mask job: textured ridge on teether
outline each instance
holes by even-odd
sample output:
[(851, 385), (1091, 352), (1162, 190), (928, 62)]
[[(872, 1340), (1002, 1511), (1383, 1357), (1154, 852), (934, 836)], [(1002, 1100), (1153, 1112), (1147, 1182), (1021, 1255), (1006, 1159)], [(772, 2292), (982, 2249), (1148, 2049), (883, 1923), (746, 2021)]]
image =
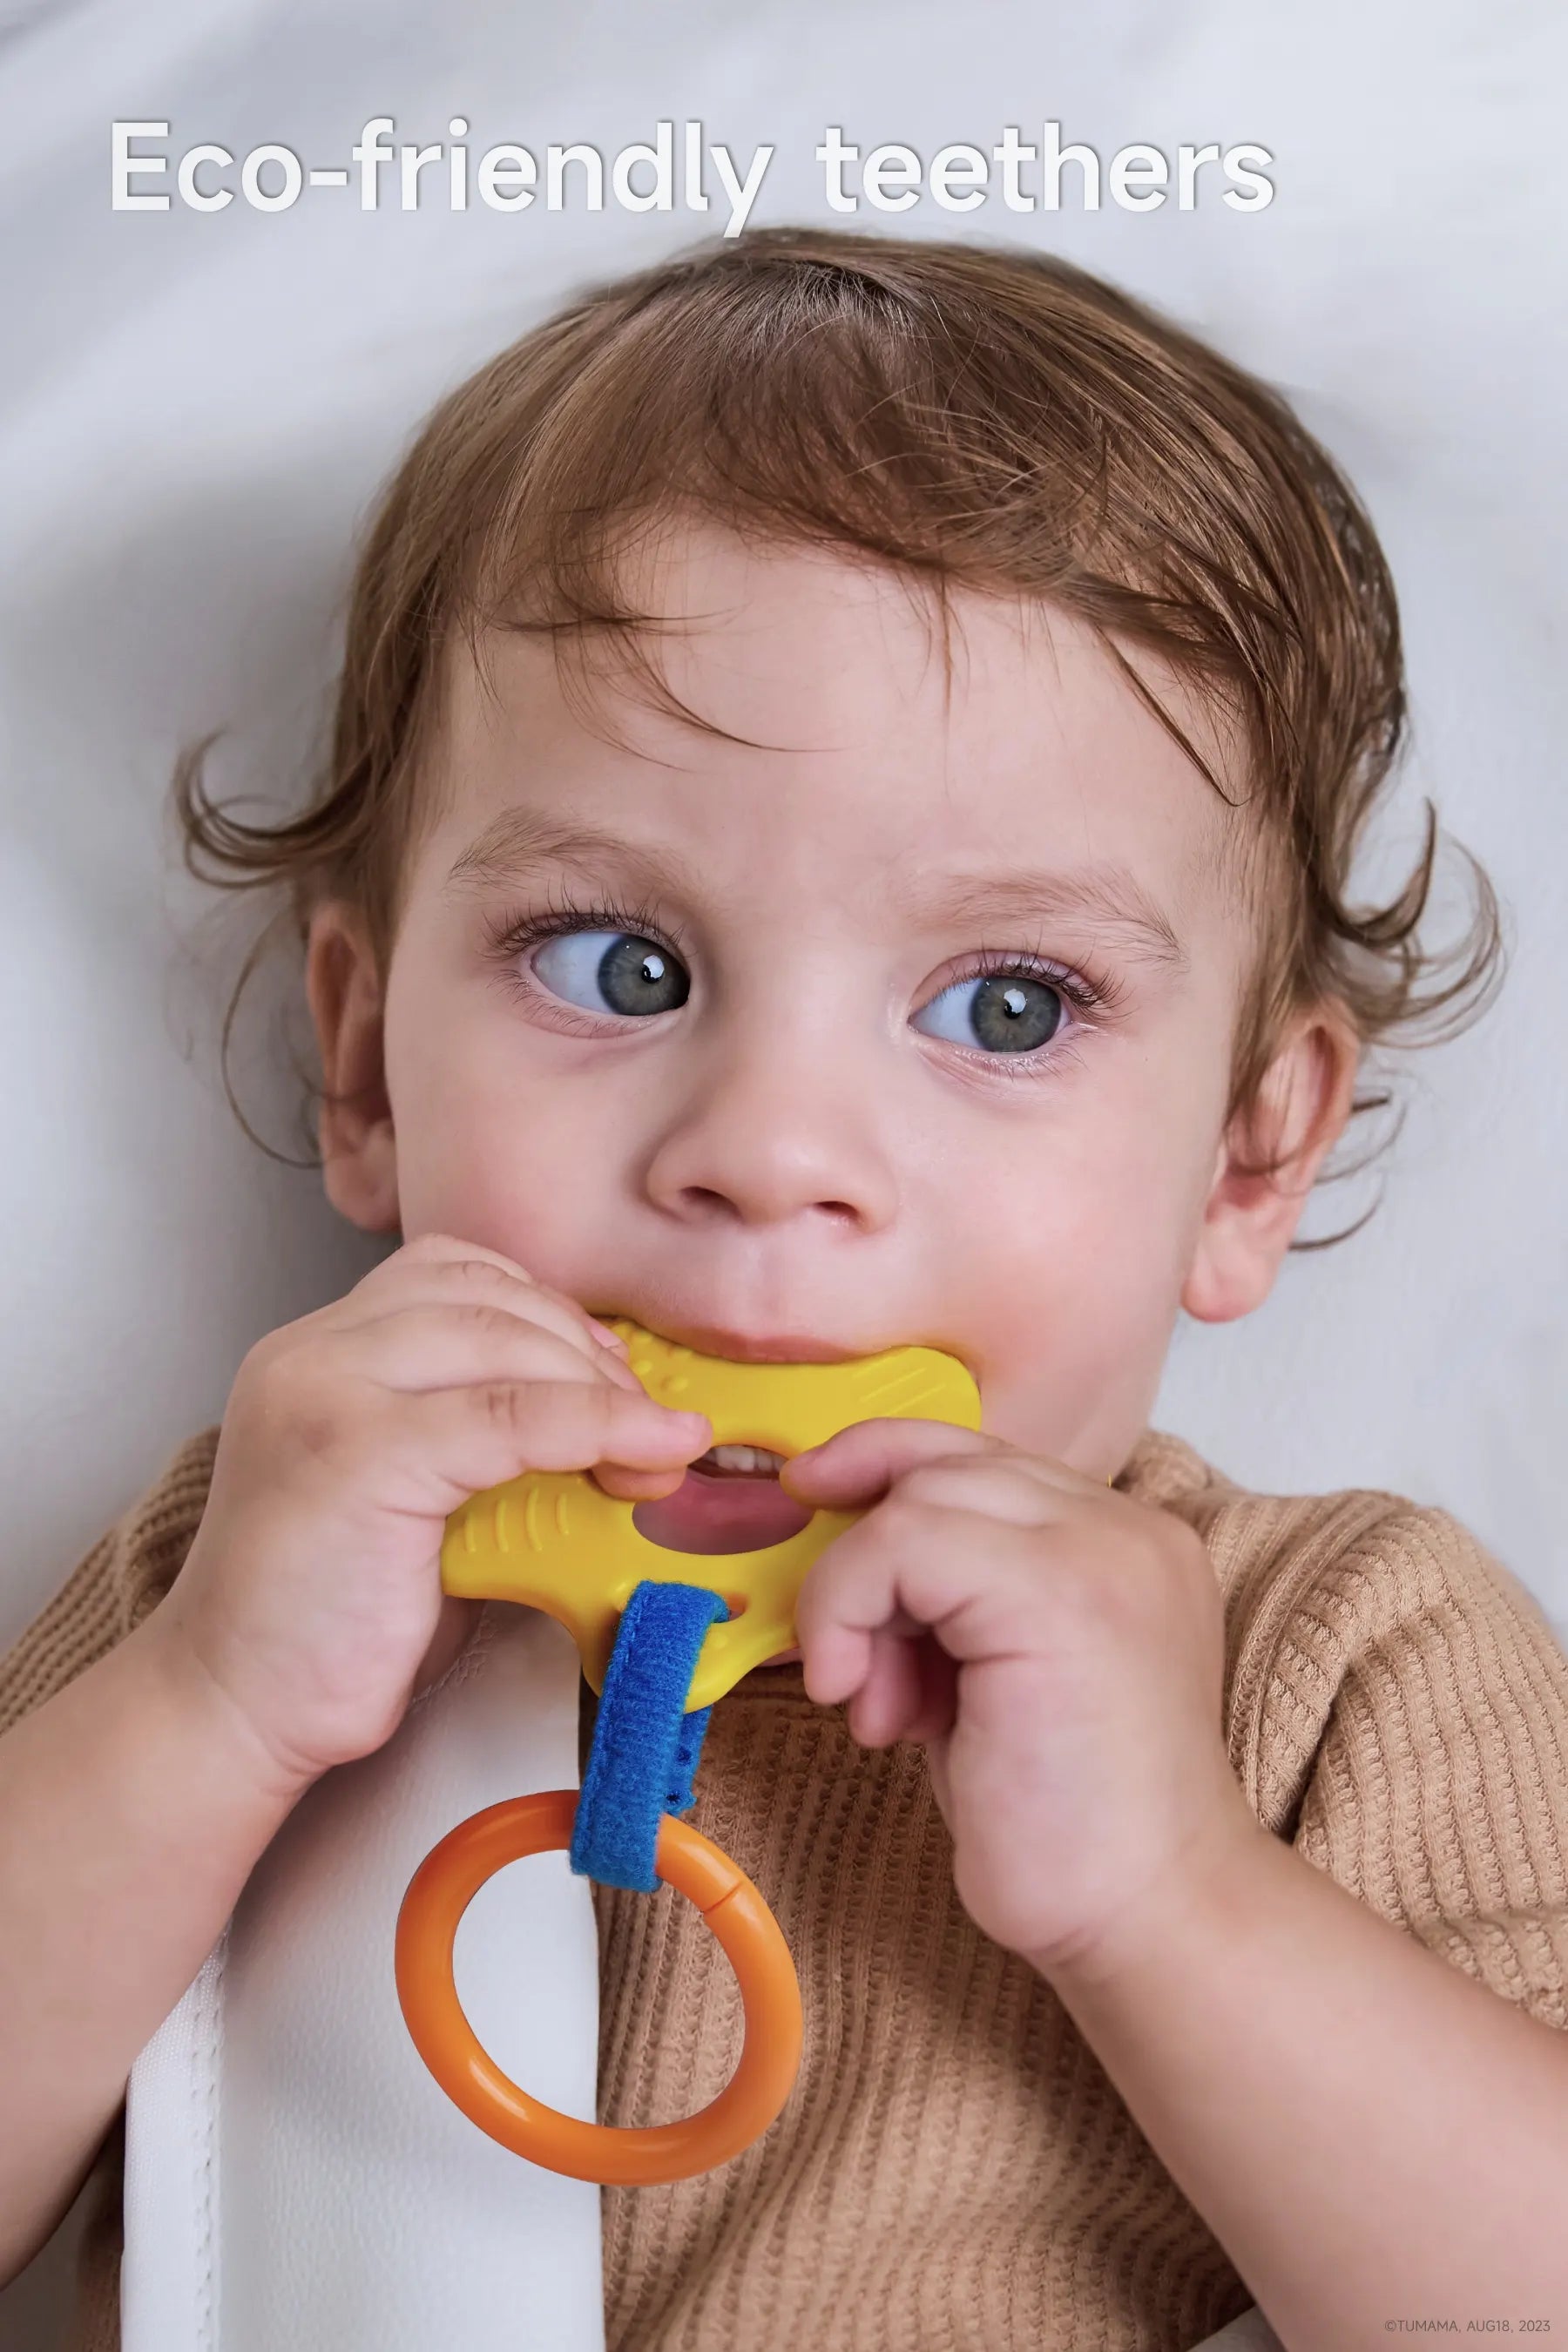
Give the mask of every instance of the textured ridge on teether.
[[(469, 1498), (449, 1519), (442, 1550), (442, 1588), (466, 1597), (510, 1600), (542, 1609), (564, 1624), (579, 1646), (587, 1680), (600, 1692), (621, 1613), (637, 1582), (651, 1580), (698, 1585), (745, 1599), (742, 1612), (710, 1629), (693, 1676), (688, 1709), (711, 1705), (753, 1667), (794, 1643), (795, 1601), (811, 1561), (861, 1514), (820, 1510), (795, 1535), (774, 1546), (742, 1553), (696, 1555), (668, 1550), (645, 1538), (633, 1522), (634, 1504), (605, 1494), (585, 1473), (531, 1472)], [(622, 1317), (610, 1324), (626, 1341), (631, 1368), (657, 1402), (707, 1413), (716, 1444), (748, 1444), (790, 1456), (816, 1446), (852, 1423), (879, 1417), (931, 1418), (977, 1430), (981, 1423), (980, 1392), (966, 1368), (939, 1349), (906, 1346), (838, 1364), (757, 1364), (713, 1358), (663, 1339)]]

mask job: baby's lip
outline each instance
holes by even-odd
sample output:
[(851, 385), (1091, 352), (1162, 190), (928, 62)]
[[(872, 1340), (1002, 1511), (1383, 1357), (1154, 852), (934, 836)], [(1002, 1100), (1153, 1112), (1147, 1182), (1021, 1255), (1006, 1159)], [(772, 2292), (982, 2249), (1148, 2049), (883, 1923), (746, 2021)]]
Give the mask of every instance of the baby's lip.
[(983, 1367), (972, 1349), (943, 1332), (907, 1328), (901, 1337), (883, 1337), (847, 1344), (799, 1329), (789, 1332), (746, 1332), (661, 1315), (656, 1321), (620, 1307), (589, 1307), (588, 1312), (607, 1324), (619, 1318), (629, 1320), (667, 1341), (718, 1359), (742, 1362), (834, 1364), (856, 1361), (904, 1346), (927, 1348), (953, 1356), (984, 1388)]
[[(879, 1351), (875, 1347), (847, 1346), (805, 1332), (742, 1333), (731, 1329), (661, 1317), (658, 1323), (644, 1323), (644, 1327), (673, 1344), (687, 1347), (703, 1354), (734, 1361), (785, 1363), (839, 1363)], [(593, 1310), (600, 1320), (612, 1321), (614, 1316)]]

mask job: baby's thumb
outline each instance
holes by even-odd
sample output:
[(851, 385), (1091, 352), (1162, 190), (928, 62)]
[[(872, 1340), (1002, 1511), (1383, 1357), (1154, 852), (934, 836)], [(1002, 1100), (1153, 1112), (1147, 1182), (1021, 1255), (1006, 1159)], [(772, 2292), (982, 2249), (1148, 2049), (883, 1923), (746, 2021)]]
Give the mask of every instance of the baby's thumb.
[(780, 1473), (780, 1485), (801, 1502), (822, 1507), (864, 1507), (882, 1496), (896, 1477), (921, 1464), (987, 1450), (994, 1442), (954, 1424), (929, 1419), (880, 1417), (847, 1425), (821, 1444), (789, 1459)]

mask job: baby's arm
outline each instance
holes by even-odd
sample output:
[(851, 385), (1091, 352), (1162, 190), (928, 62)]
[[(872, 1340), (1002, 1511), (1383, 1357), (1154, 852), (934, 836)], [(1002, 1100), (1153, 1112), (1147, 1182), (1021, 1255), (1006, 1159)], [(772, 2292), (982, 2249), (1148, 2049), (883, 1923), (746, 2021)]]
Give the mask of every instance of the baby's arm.
[(0, 2284), (10, 2281), (48, 2238), (71, 2201), (122, 2099), (132, 2062), (202, 1966), (254, 1864), (306, 1783), (279, 1770), (234, 1707), (155, 1612), (132, 1634), (0, 1739), (0, 2071), (6, 2126), (0, 2137)]
[(132, 2059), (200, 1969), (255, 1863), (300, 1793), (328, 1769), (375, 1751), (395, 1730), (413, 1695), (455, 1658), (479, 1603), (442, 1594), (438, 1561), (446, 1518), (468, 1496), (531, 1469), (586, 1470), (625, 1497), (669, 1492), (712, 1438), (708, 1421), (658, 1405), (582, 1307), (492, 1252), (427, 1234), (385, 1259), (344, 1298), (266, 1337), (241, 1364), (219, 1433), (205, 1509), (181, 1569), (161, 1601), (123, 1641), (0, 1738), (0, 2282), (16, 2273), (60, 2220), (120, 2104)]
[[(1362, 1561), (1340, 1561), (1300, 1602), (1268, 1696), (1299, 1719), (1314, 1665), (1339, 1684), (1289, 1844), (1266, 1832), (1209, 1883), (1174, 1890), (1090, 1969), (1051, 1979), (1147, 2138), (1229, 2254), (1289, 2352), (1346, 2352), (1413, 2315), (1563, 2334), (1568, 2324), (1568, 1792), (1559, 1760), (1568, 1749), (1568, 1664), (1537, 1605), (1445, 1514), (1408, 1510), (1378, 1528)], [(1339, 1626), (1360, 1623), (1355, 1655), (1334, 1664)]]

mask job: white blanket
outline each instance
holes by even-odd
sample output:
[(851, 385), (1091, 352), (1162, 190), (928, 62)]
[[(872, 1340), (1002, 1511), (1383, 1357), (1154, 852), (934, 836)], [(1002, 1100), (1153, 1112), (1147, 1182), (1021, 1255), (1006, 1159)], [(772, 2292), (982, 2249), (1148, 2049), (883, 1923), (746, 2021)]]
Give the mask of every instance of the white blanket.
[[(261, 1861), (214, 1954), (132, 2070), (128, 2098), (122, 2352), (603, 2352), (598, 2189), (528, 2165), (491, 2140), (448, 2102), (414, 2050), (395, 1994), (395, 1923), (405, 1886), (424, 1855), (462, 1818), (504, 1797), (577, 1784), (578, 1654), (555, 1621), (530, 1609), (487, 1608), (472, 1645), (376, 1756), (328, 1774), (307, 1793)], [(589, 1889), (560, 1853), (510, 1865), (479, 1891), (458, 1928), (454, 1968), (464, 2005), (483, 2043), (519, 2084), (570, 2113), (594, 2116), (597, 2032), (597, 1944)]]

